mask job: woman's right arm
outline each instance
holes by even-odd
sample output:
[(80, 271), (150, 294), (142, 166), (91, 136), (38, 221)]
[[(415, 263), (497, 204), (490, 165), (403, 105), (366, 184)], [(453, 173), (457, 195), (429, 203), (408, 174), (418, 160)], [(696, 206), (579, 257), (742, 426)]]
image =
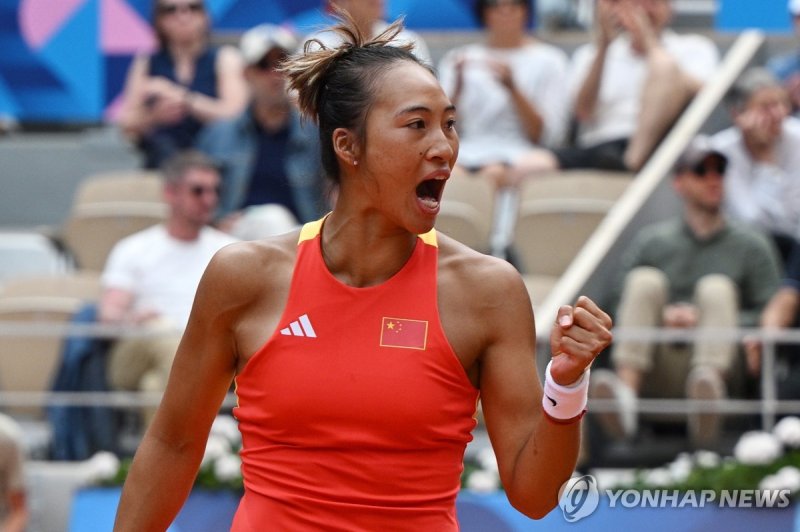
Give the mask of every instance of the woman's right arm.
[(162, 531), (167, 529), (181, 508), (193, 485), (204, 451), (210, 427), (228, 390), (236, 369), (237, 354), (233, 333), (234, 326), (243, 309), (253, 297), (254, 290), (248, 285), (242, 268), (247, 262), (247, 254), (238, 243), (223, 249), (212, 259), (199, 285), (189, 323), (178, 348), (168, 384), (160, 406), (137, 451), (123, 490), (115, 524), (114, 531)]

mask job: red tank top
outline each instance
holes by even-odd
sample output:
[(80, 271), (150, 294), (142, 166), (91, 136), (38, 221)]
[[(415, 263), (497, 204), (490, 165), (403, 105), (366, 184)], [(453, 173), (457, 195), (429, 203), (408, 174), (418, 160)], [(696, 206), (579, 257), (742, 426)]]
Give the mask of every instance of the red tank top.
[(245, 492), (233, 522), (233, 531), (408, 530), (457, 531), (455, 507), (466, 444), (471, 440), (478, 394), (445, 337), (437, 309), (437, 248), (435, 231), (419, 236), (410, 259), (397, 274), (377, 287), (355, 288), (339, 282), (328, 270), (322, 259), (320, 233), (322, 221), (307, 224), (302, 230), (287, 304), (278, 328), (235, 379), (238, 404), (234, 411), (243, 437), (242, 464)]

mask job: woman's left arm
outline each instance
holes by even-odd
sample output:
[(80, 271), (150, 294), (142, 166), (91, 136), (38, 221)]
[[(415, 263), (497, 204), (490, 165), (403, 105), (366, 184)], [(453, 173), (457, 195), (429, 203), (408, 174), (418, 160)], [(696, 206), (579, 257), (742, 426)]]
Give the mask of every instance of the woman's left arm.
[(243, 71), (244, 67), (242, 59), (237, 50), (230, 46), (223, 46), (218, 51), (216, 63), (217, 90), (218, 96), (214, 98), (198, 92), (188, 92), (186, 96), (186, 104), (189, 112), (202, 122), (208, 122), (219, 119), (233, 117), (242, 111), (247, 104), (249, 97), (249, 90), (245, 81)]
[[(572, 474), (578, 455), (580, 440), (580, 419), (567, 423), (558, 423), (544, 413), (542, 402), (543, 391), (536, 367), (536, 337), (531, 303), (523, 283), (513, 272), (497, 272), (494, 298), (502, 294), (502, 303), (493, 306), (485, 315), (492, 331), (481, 359), (480, 383), (482, 407), (487, 428), (498, 462), (502, 482), (510, 503), (521, 512), (535, 519), (543, 517), (557, 504), (559, 489)], [(611, 319), (588, 298), (581, 297), (574, 307), (564, 306), (559, 311), (550, 340), (553, 357), (551, 376), (555, 383), (567, 386), (578, 380), (597, 354), (611, 342)]]

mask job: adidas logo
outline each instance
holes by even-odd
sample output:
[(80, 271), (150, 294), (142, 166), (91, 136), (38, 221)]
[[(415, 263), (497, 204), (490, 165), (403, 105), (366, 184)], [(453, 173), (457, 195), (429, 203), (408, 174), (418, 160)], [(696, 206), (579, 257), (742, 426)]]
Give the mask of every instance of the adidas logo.
[(289, 336), (305, 337), (316, 338), (316, 334), (307, 314), (304, 314), (296, 320), (291, 322), (288, 327), (281, 329), (280, 332), (282, 335)]

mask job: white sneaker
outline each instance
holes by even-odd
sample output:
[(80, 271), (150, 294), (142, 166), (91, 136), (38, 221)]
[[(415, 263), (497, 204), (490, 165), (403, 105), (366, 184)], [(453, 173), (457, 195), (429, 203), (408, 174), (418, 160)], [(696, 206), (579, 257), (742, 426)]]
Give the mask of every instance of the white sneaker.
[(618, 378), (614, 372), (606, 369), (597, 369), (592, 371), (590, 378), (590, 398), (601, 400), (612, 400), (616, 402), (616, 411), (600, 412), (595, 414), (600, 424), (608, 436), (616, 440), (628, 439), (634, 436), (637, 430), (637, 421), (636, 394), (630, 387)]
[[(727, 397), (725, 384), (718, 370), (705, 366), (698, 366), (691, 370), (686, 382), (686, 396), (690, 399), (704, 401), (721, 401)], [(693, 447), (705, 449), (713, 447), (718, 441), (722, 426), (722, 415), (718, 412), (707, 412), (700, 411), (688, 413), (688, 434)]]

